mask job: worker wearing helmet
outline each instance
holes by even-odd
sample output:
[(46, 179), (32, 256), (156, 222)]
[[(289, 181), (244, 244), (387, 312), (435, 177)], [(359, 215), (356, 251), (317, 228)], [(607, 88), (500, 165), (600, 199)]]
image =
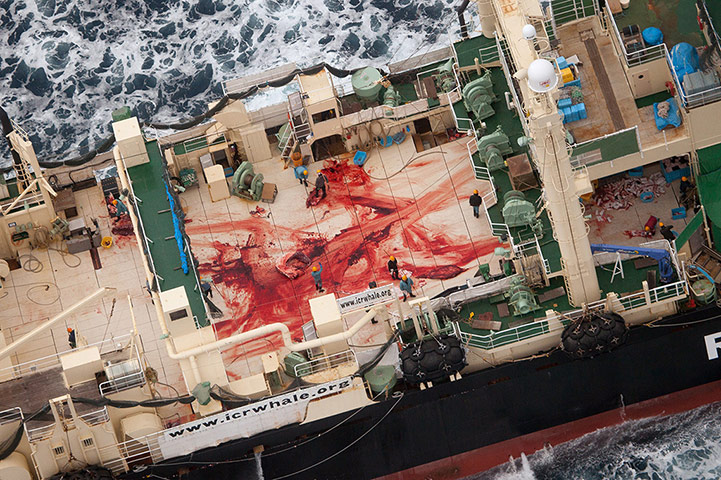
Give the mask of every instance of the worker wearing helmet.
[(660, 232), (663, 237), (670, 242), (671, 242), (675, 239), (675, 235), (672, 230), (674, 226), (670, 225), (667, 225), (662, 222), (659, 222)]
[(71, 349), (75, 349), (77, 347), (76, 340), (76, 336), (75, 332), (72, 328), (68, 327), (67, 329), (68, 335), (68, 342)]
[(397, 261), (394, 256), (390, 256), (387, 266), (390, 273), (393, 279), (399, 279), (398, 265)]
[(301, 165), (294, 169), (295, 178), (299, 180), (300, 184), (305, 185), (307, 188), (308, 184), (307, 179), (308, 177), (308, 173), (307, 168)]
[(326, 175), (325, 176), (320, 169), (316, 171), (317, 175), (315, 184), (317, 192), (322, 195), (321, 198), (325, 198), (327, 193), (326, 191), (327, 187), (328, 179)]
[(482, 203), (482, 200), (477, 189), (476, 189), (470, 197), (469, 202), (473, 209), (473, 213), (475, 218), (479, 218), (479, 208)]
[(412, 292), (412, 287), (414, 283), (413, 280), (406, 275), (403, 275), (399, 285), (400, 289), (403, 294), (403, 299), (404, 303), (407, 299), (407, 296), (414, 297), (416, 296)]
[(322, 284), (321, 272), (323, 271), (323, 266), (319, 261), (319, 267), (313, 266), (312, 268), (311, 275), (315, 282), (316, 290), (321, 293), (325, 291), (324, 290)]

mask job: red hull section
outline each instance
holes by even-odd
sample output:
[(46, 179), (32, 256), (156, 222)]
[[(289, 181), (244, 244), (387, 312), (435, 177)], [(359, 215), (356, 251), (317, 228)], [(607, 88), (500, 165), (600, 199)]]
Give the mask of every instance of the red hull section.
[(656, 416), (670, 415), (688, 411), (712, 403), (721, 401), (721, 380), (628, 406), (622, 409), (617, 409), (529, 434), (409, 469), (378, 478), (385, 480), (449, 480), (463, 478), (492, 468), (508, 461), (510, 456), (517, 458), (523, 453), (530, 454), (543, 448), (547, 445), (558, 445), (602, 428), (620, 424), (627, 420), (634, 420)]

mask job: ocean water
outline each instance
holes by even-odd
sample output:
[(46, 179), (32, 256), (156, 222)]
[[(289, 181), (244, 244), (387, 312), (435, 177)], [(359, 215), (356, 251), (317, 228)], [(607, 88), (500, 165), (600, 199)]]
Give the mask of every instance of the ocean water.
[(561, 445), (525, 455), (487, 472), (469, 477), (468, 480), (705, 480), (716, 480), (721, 478), (721, 402), (676, 415), (625, 422), (619, 425), (602, 429)]
[(82, 153), (110, 134), (111, 110), (127, 104), (135, 109), (143, 121), (174, 121), (204, 112), (209, 102), (222, 96), (222, 82), (293, 61), (303, 68), (322, 61), (341, 68), (384, 65), (443, 46), (458, 36), (458, 22), (454, 9), (458, 0), (7, 0), (0, 0), (0, 99), (5, 110), (30, 134), (39, 157)]

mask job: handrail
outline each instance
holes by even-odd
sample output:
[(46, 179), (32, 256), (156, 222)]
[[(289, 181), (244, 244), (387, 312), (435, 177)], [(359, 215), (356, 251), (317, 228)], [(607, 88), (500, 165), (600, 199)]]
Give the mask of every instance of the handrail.
[(609, 18), (619, 45), (622, 51), (625, 63), (627, 67), (630, 67), (643, 64), (663, 57), (665, 48), (666, 48), (664, 43), (647, 47), (641, 50), (630, 53), (626, 50), (622, 35), (621, 35), (611, 9), (608, 0), (604, 0), (605, 16)]
[[(520, 326), (483, 335), (460, 331), (460, 337), (467, 345), (488, 350), (543, 334), (555, 332), (563, 330), (570, 320), (578, 318), (587, 312), (604, 309), (607, 301), (603, 299), (587, 305), (586, 310), (580, 309), (557, 315)], [(671, 299), (685, 297), (688, 293), (686, 280), (681, 280), (677, 282), (657, 287), (648, 291), (651, 304)], [(644, 291), (618, 298), (625, 311), (648, 306)], [(560, 322), (560, 326), (550, 327), (548, 323), (554, 320)], [(541, 325), (532, 328), (535, 323)], [(544, 322), (546, 330), (544, 332)]]
[(357, 359), (353, 350), (349, 349), (344, 351), (315, 358), (311, 360), (297, 364), (294, 367), (295, 376), (300, 377), (325, 371), (333, 368), (345, 363), (353, 362), (357, 364)]

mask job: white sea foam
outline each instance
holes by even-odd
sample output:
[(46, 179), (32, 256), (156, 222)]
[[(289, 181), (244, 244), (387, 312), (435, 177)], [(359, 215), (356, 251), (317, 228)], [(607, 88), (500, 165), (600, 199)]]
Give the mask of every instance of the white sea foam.
[[(419, 0), (199, 0), (0, 0), (0, 31), (7, 42), (0, 44), (0, 98), (8, 113), (32, 135), (40, 156), (77, 147), (86, 148), (109, 134), (110, 111), (126, 104), (136, 109), (143, 120), (176, 121), (202, 112), (209, 102), (222, 95), (221, 82), (292, 61), (303, 67), (322, 61), (344, 69), (372, 64), (379, 66), (444, 46), (457, 36), (456, 0), (423, 1)], [(279, 94), (258, 102), (276, 102)]]

